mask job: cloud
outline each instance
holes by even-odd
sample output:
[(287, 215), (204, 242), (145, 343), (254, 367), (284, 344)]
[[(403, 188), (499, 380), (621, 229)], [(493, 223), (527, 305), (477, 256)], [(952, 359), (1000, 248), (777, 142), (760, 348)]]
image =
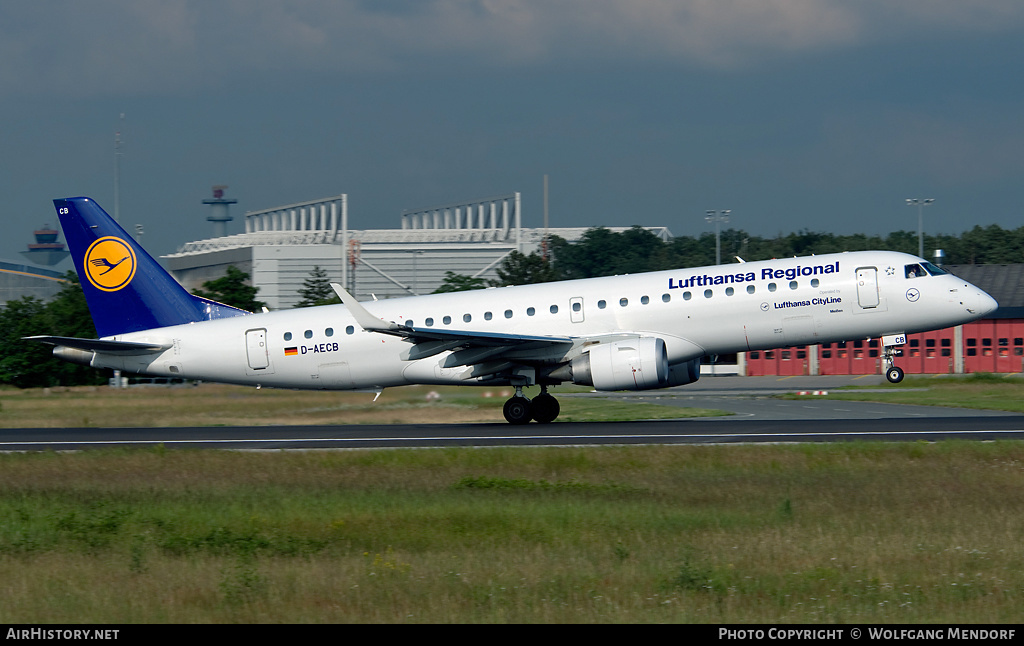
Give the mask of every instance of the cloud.
[(224, 78), (312, 72), (368, 74), (427, 69), (442, 66), (500, 69), (547, 65), (591, 65), (614, 61), (660, 62), (709, 68), (735, 68), (759, 64), (774, 56), (850, 47), (880, 39), (925, 37), (932, 31), (991, 31), (1019, 28), (1024, 21), (1024, 8), (1018, 0), (860, 0), (421, 0), (414, 2), (381, 0), (97, 0), (87, 3), (64, 0), (38, 0), (31, 3), (5, 3), (0, 10), (0, 90), (9, 93), (105, 92), (146, 94), (190, 90), (215, 85)]

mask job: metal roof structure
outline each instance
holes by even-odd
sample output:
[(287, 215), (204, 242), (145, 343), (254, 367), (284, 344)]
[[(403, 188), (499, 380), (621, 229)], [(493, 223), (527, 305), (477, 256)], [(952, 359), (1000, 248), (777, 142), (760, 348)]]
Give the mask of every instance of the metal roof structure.
[[(251, 212), (245, 214), (245, 233), (186, 243), (172, 254), (161, 257), (173, 274), (190, 291), (201, 287), (205, 281), (221, 276), (230, 264), (250, 274), (252, 284), (260, 289), (257, 297), (273, 309), (292, 307), (300, 300), (298, 291), (315, 266), (325, 270), (331, 280), (343, 283), (358, 299), (393, 297), (429, 293), (440, 287), (448, 271), (476, 278), (497, 279), (495, 268), (514, 250), (526, 254), (539, 249), (545, 235), (557, 235), (572, 243), (579, 240), (589, 227), (530, 229), (521, 227), (521, 201), (519, 192), (401, 213), (401, 228), (349, 230), (346, 194)], [(666, 227), (648, 227), (654, 234), (666, 241), (672, 238)], [(630, 227), (610, 227), (613, 232), (627, 231)]]
[[(162, 257), (167, 258), (176, 258), (216, 251), (259, 246), (326, 244), (338, 244), (337, 236), (329, 232), (319, 231), (259, 231), (185, 243), (174, 253)], [(487, 230), (403, 229), (351, 229), (348, 233), (351, 239), (357, 240), (363, 244), (424, 245), (478, 243), (505, 243), (508, 241), (497, 231)], [(570, 242), (578, 242), (590, 227), (555, 227), (548, 230), (548, 235), (561, 237)], [(545, 235), (544, 229), (521, 229), (521, 244), (525, 247), (536, 247)], [(672, 235), (668, 227), (644, 227), (664, 241), (672, 240)], [(626, 232), (632, 227), (603, 227), (614, 233)]]

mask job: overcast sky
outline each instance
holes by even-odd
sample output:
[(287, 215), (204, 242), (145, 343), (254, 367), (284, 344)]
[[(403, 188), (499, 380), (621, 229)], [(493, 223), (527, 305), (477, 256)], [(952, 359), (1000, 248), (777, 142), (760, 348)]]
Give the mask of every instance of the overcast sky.
[(1024, 226), (1024, 4), (1018, 0), (34, 0), (0, 0), (0, 188), (7, 233), (0, 242), (0, 258), (17, 260), (38, 225), (56, 222), (51, 199), (87, 194), (113, 213), (115, 132), (121, 128), (121, 219), (128, 229), (141, 222), (147, 249), (159, 256), (212, 232), (203, 201), (219, 183), (238, 201), (228, 232), (241, 232), (243, 212), (348, 193), (352, 228), (398, 228), (401, 211), (521, 191), (526, 226), (542, 226), (542, 176), (549, 174), (552, 226), (664, 225), (678, 236), (711, 230), (703, 216), (707, 209), (732, 209), (730, 226), (763, 236), (806, 230), (841, 233), (917, 230), (917, 212), (905, 205), (905, 198), (935, 198), (924, 214), (928, 232), (959, 233), (977, 225)]

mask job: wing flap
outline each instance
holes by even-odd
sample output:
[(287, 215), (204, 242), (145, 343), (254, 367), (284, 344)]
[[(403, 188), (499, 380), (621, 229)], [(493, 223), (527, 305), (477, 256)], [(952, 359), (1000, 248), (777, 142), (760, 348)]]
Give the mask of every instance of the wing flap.
[(442, 330), (431, 328), (412, 327), (381, 319), (373, 315), (337, 283), (331, 283), (332, 287), (358, 323), (364, 330), (402, 337), (416, 345), (406, 353), (405, 359), (410, 360), (428, 357), (450, 350), (466, 350), (476, 348), (488, 348), (494, 350), (484, 353), (486, 357), (505, 351), (531, 344), (537, 344), (542, 347), (561, 346), (572, 346), (576, 340), (566, 336), (543, 336), (461, 330)]

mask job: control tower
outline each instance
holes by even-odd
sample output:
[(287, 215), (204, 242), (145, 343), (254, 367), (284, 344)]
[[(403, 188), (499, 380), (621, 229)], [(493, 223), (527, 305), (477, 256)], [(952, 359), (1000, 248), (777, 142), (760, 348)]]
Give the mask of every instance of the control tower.
[(54, 266), (69, 255), (63, 243), (57, 242), (58, 232), (47, 224), (42, 229), (34, 231), (36, 243), (28, 245), (28, 251), (22, 251), (21, 255), (36, 265), (47, 266)]
[(212, 187), (213, 191), (213, 199), (205, 199), (202, 203), (211, 206), (211, 213), (207, 220), (214, 223), (213, 238), (218, 238), (227, 236), (227, 223), (234, 219), (229, 214), (228, 209), (229, 205), (238, 203), (236, 199), (224, 198), (224, 190), (229, 187), (225, 185), (216, 185)]

